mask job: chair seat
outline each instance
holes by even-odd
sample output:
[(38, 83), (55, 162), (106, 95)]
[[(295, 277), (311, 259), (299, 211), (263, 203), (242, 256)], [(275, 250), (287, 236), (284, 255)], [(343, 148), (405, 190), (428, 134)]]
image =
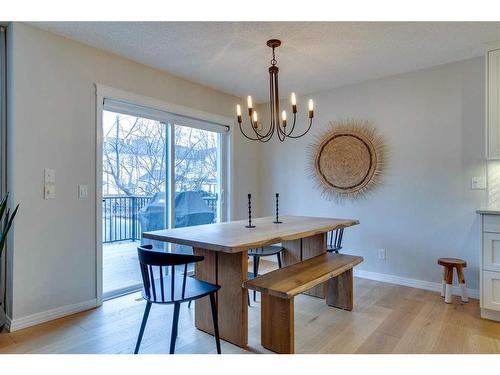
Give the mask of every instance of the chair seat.
[(327, 251), (330, 252), (337, 252), (342, 249), (342, 246), (327, 245)]
[(454, 267), (459, 266), (466, 267), (466, 263), (464, 260), (457, 258), (439, 258), (438, 260), (438, 264), (443, 266), (450, 267)]
[(248, 255), (253, 257), (257, 256), (262, 257), (275, 255), (279, 253), (283, 250), (282, 246), (275, 245), (271, 245), (269, 246), (265, 246), (261, 248), (258, 248), (252, 249), (248, 251)]
[(171, 289), (171, 278), (166, 276), (163, 278), (164, 284), (164, 300), (163, 302), (160, 278), (154, 280), (155, 282), (155, 286), (156, 300), (153, 294), (148, 298), (143, 287), (142, 295), (145, 300), (155, 303), (169, 304), (177, 302), (181, 302), (193, 300), (203, 297), (219, 290), (220, 286), (213, 284), (191, 277), (186, 278), (185, 294), (182, 297), (183, 281), (183, 275), (175, 275), (174, 286), (174, 294), (172, 299)]

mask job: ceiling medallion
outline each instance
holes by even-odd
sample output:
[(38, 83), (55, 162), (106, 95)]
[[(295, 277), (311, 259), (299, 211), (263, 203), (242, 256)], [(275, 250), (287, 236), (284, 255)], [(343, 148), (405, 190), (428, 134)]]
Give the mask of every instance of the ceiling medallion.
[(280, 122), (280, 107), (278, 77), (279, 69), (277, 65), (277, 61), (275, 55), (275, 49), (281, 45), (281, 41), (277, 39), (268, 40), (266, 45), (272, 48), (272, 56), (271, 65), (269, 68), (269, 74), (270, 82), (269, 89), (270, 115), (271, 120), (268, 131), (264, 131), (260, 122), (259, 124), (257, 111), (254, 110), (251, 96), (248, 96), (248, 114), (251, 127), (253, 134), (247, 135), (244, 131), (242, 125), (242, 118), (241, 105), (236, 105), (237, 119), (241, 133), (248, 139), (256, 141), (267, 142), (272, 138), (276, 130), (277, 137), (282, 142), (287, 138), (299, 138), (305, 135), (310, 129), (313, 121), (314, 113), (314, 105), (312, 99), (309, 99), (308, 108), (309, 125), (305, 131), (300, 134), (294, 133), (296, 122), (297, 106), (295, 93), (291, 93), (291, 100), (293, 119), (291, 126), (287, 125), (287, 113), (283, 109)]

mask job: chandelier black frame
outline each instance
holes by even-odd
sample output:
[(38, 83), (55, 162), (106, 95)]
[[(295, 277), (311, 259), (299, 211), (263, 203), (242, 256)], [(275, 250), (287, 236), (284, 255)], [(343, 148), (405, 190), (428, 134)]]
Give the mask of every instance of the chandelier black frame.
[(241, 133), (248, 139), (255, 141), (267, 142), (273, 138), (275, 130), (279, 140), (282, 142), (287, 138), (295, 139), (304, 136), (311, 128), (314, 115), (314, 105), (312, 99), (309, 99), (308, 107), (309, 111), (309, 124), (306, 130), (300, 134), (293, 134), (295, 129), (297, 113), (297, 106), (295, 93), (291, 93), (291, 99), (293, 118), (293, 123), (287, 132), (287, 116), (286, 111), (282, 111), (280, 120), (280, 109), (279, 92), (278, 77), (279, 69), (277, 65), (277, 61), (275, 55), (275, 49), (281, 45), (281, 41), (277, 39), (268, 40), (266, 45), (272, 48), (272, 58), (269, 70), (270, 83), (269, 88), (269, 96), (271, 119), (268, 132), (262, 132), (262, 127), (258, 120), (258, 114), (253, 108), (252, 100), (251, 96), (248, 96), (248, 113), (251, 126), (255, 136), (247, 135), (244, 131), (242, 125), (241, 105), (236, 105), (237, 119)]

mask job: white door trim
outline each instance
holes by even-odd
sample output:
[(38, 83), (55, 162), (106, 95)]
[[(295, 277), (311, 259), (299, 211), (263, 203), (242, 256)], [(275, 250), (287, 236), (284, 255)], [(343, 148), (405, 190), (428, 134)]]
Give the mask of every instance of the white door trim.
[(103, 180), (102, 175), (103, 171), (102, 164), (103, 160), (102, 156), (103, 142), (103, 109), (105, 93), (99, 85), (96, 85), (96, 148), (95, 153), (96, 167), (95, 182), (96, 180), (95, 191), (96, 200), (95, 205), (95, 220), (96, 226), (95, 230), (96, 236), (96, 245), (95, 249), (96, 259), (96, 302), (97, 306), (101, 306), (103, 301), (103, 276), (102, 227), (102, 186)]

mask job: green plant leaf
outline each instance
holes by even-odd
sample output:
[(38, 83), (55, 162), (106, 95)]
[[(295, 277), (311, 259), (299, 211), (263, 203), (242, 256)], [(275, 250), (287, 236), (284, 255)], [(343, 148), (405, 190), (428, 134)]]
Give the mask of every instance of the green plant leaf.
[(2, 201), (0, 205), (0, 219), (4, 218), (3, 217), (4, 212), (6, 208), (8, 199), (9, 193), (7, 193), (2, 200)]

